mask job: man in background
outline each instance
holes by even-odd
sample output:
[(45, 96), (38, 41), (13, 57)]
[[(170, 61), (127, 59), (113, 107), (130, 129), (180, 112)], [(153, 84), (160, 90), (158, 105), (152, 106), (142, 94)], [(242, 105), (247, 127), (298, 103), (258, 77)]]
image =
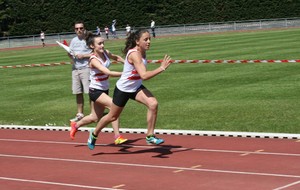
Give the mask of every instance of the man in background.
[(83, 93), (88, 94), (89, 92), (89, 84), (90, 80), (89, 79), (90, 75), (89, 60), (92, 51), (88, 47), (86, 44), (85, 37), (86, 30), (83, 22), (81, 21), (77, 21), (74, 26), (75, 32), (77, 36), (72, 39), (70, 43), (70, 48), (74, 53), (74, 55), (69, 54), (70, 59), (72, 59), (73, 63), (74, 63), (72, 67), (72, 91), (75, 96), (76, 94), (77, 112), (77, 113), (75, 117), (69, 121), (74, 121), (76, 122), (82, 119), (84, 116), (83, 111), (84, 113), (84, 97)]
[(104, 31), (105, 29), (105, 34), (107, 39), (109, 39), (109, 30), (108, 26), (105, 26)]
[(155, 21), (153, 20), (151, 20), (151, 27), (150, 25), (152, 32), (152, 34), (154, 38), (156, 37), (155, 32)]
[(116, 24), (117, 22), (115, 18), (112, 22), (111, 30), (112, 32), (113, 38), (117, 38), (116, 31)]
[(128, 37), (131, 33), (131, 28), (129, 24), (127, 24), (126, 29), (126, 36)]
[(45, 47), (45, 41), (44, 43), (45, 37), (45, 33), (42, 31), (41, 30), (40, 37), (42, 44), (42, 46)]
[(96, 29), (96, 35), (100, 35), (101, 37), (101, 31), (99, 26), (97, 26)]

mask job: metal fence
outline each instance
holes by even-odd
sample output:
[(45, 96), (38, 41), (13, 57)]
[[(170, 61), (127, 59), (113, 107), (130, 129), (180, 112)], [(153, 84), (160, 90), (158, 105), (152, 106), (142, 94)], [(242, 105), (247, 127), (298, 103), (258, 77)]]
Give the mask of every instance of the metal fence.
[[(198, 33), (219, 32), (232, 31), (255, 30), (266, 29), (279, 28), (300, 27), (300, 18), (295, 18), (266, 19), (257, 20), (239, 21), (222, 22), (206, 23), (187, 24), (175, 25), (171, 25), (157, 26), (155, 30), (157, 36), (173, 35), (180, 34), (194, 34)], [(3, 37), (0, 38), (0, 48), (8, 48), (30, 46), (34, 46), (41, 45), (39, 33), (34, 35)], [(45, 37), (45, 44), (55, 44), (55, 41), (62, 41), (64, 40), (69, 41), (75, 36), (75, 32), (70, 32), (66, 33), (46, 34)], [(117, 34), (118, 38), (126, 38), (126, 33), (125, 28), (117, 28)], [(108, 38), (112, 39), (112, 35), (110, 33)], [(103, 30), (101, 35), (105, 35)], [(133, 27), (133, 30), (138, 29)]]

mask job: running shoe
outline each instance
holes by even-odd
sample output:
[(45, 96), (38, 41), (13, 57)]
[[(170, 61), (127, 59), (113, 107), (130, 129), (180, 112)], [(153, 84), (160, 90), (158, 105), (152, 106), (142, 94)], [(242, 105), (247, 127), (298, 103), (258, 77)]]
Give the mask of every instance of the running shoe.
[(147, 136), (146, 139), (147, 144), (152, 145), (158, 145), (164, 143), (164, 140), (156, 137), (155, 135), (149, 135), (151, 136)]
[(73, 121), (71, 121), (70, 124), (71, 129), (70, 130), (70, 137), (73, 141), (75, 139), (75, 135), (78, 130), (76, 127), (76, 125), (77, 123)]
[(72, 122), (77, 122), (81, 120), (84, 116), (84, 114), (82, 113), (77, 113), (75, 117), (76, 118), (70, 119), (70, 122), (74, 121)]
[(97, 138), (98, 137), (95, 137), (93, 133), (94, 131), (94, 129), (91, 129), (89, 134), (89, 138), (88, 139), (87, 144), (90, 150), (93, 150), (95, 147), (96, 142)]
[(114, 145), (119, 145), (124, 143), (129, 139), (125, 139), (121, 136), (119, 136), (119, 137), (115, 139), (114, 143), (116, 144)]

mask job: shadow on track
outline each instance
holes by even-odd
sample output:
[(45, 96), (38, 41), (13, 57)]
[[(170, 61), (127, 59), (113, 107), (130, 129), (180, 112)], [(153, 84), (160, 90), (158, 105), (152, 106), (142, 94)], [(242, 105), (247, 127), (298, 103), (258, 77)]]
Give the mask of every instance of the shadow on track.
[[(93, 154), (91, 155), (95, 156), (111, 154), (112, 155), (132, 154), (155, 153), (157, 153), (158, 154), (151, 157), (158, 158), (169, 158), (169, 155), (171, 155), (177, 152), (180, 152), (192, 150), (192, 148), (182, 148), (182, 146), (172, 145), (156, 145), (158, 146), (152, 145), (142, 146), (138, 145), (134, 145), (134, 143), (140, 140), (144, 140), (144, 138), (137, 138), (139, 139), (129, 140), (125, 143), (121, 145), (119, 145), (109, 144), (104, 146), (119, 147), (120, 147), (119, 151), (114, 153), (109, 153), (101, 152)], [(132, 151), (130, 150), (134, 148), (138, 148), (142, 150), (139, 150)]]

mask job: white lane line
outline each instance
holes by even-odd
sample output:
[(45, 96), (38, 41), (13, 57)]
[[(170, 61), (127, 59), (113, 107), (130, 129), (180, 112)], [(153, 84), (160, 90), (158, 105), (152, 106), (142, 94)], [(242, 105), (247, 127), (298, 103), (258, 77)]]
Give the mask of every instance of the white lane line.
[(279, 187), (275, 189), (272, 190), (281, 190), (294, 186), (298, 184), (300, 184), (300, 181), (295, 181), (297, 182), (291, 183), (290, 184), (280, 187)]
[[(300, 154), (284, 153), (268, 152), (256, 151), (250, 152), (252, 151), (242, 151), (228, 150), (208, 149), (190, 148), (178, 147), (174, 147), (166, 145), (161, 145), (163, 146), (157, 146), (161, 149), (175, 150), (182, 151), (191, 151), (208, 152), (227, 153), (247, 154), (266, 155), (288, 156), (300, 157)], [(86, 145), (86, 143), (70, 142), (47, 141), (34, 140), (30, 140), (10, 139), (0, 139), (0, 141), (16, 142), (29, 143), (36, 143), (55, 144), (75, 145)], [(105, 144), (98, 144), (95, 146), (110, 146), (115, 147), (134, 148), (152, 149), (155, 147), (151, 146), (131, 145), (126, 145), (126, 144), (115, 146), (117, 145)]]
[(86, 145), (86, 143), (70, 142), (66, 142), (52, 141), (48, 141), (34, 140), (30, 140), (14, 139), (0, 139), (0, 141), (16, 142), (29, 143), (38, 143), (53, 144), (59, 144), (74, 145)]
[(253, 152), (249, 152), (239, 155), (242, 156), (247, 156), (251, 154), (259, 152), (263, 152), (265, 150), (257, 150)]
[(64, 186), (80, 188), (91, 189), (108, 190), (115, 190), (115, 188), (109, 188), (93, 186), (89, 186), (73, 184), (64, 183), (52, 182), (47, 181), (31, 180), (27, 179), (13, 178), (4, 177), (0, 177), (0, 180), (15, 181), (21, 182), (34, 183), (44, 184), (51, 185)]
[(177, 170), (184, 170), (188, 171), (207, 172), (217, 173), (236, 174), (245, 175), (266, 176), (276, 177), (295, 178), (299, 178), (300, 180), (300, 175), (295, 175), (279, 174), (267, 173), (247, 172), (238, 171), (222, 170), (208, 169), (196, 168), (178, 167), (172, 166), (156, 165), (138, 164), (130, 163), (110, 162), (97, 161), (87, 160), (67, 159), (61, 158), (41, 157), (31, 156), (14, 155), (4, 154), (0, 154), (0, 157), (17, 158), (26, 159), (47, 160), (54, 161), (73, 162), (80, 163), (101, 164), (108, 165), (129, 166), (133, 167), (152, 168), (166, 169)]

